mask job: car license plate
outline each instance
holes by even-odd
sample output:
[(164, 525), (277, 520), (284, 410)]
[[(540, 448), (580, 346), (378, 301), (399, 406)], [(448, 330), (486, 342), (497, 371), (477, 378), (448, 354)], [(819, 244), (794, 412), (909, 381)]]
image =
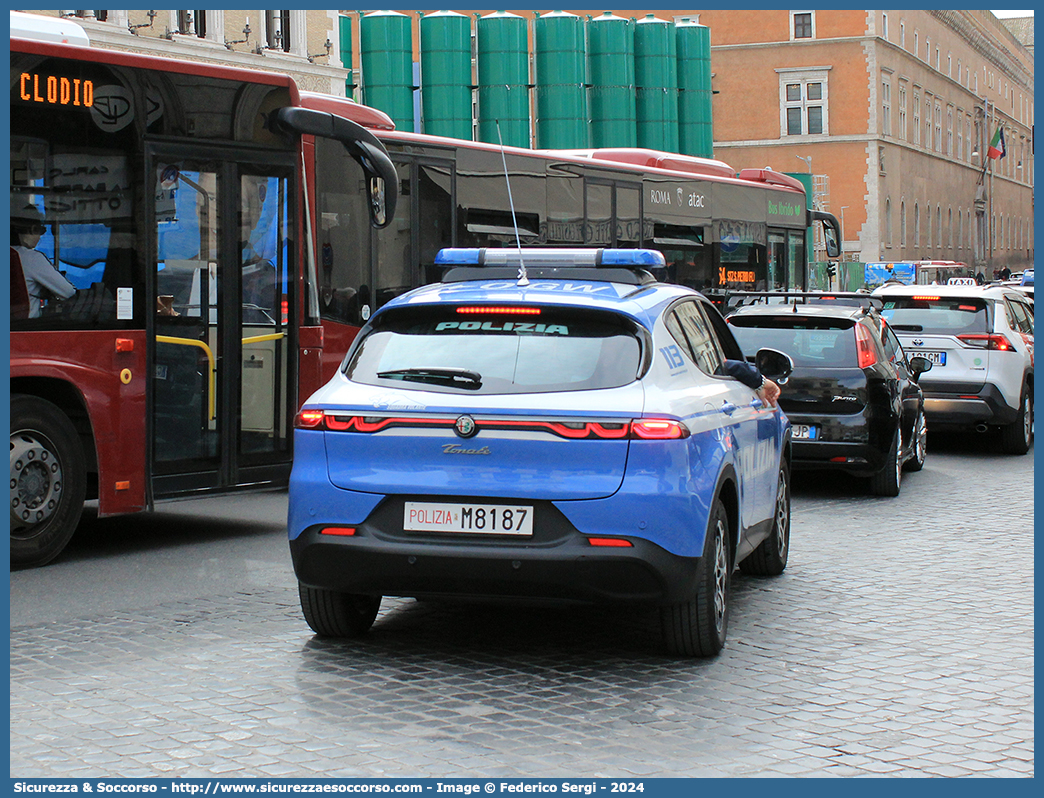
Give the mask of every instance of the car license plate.
[(796, 425), (792, 425), (792, 439), (799, 440), (817, 440), (818, 431), (817, 427), (813, 425), (807, 425), (800, 424)]
[(929, 360), (933, 365), (940, 366), (946, 366), (946, 352), (936, 351), (911, 351), (907, 353), (909, 357), (921, 356)]
[(528, 536), (532, 536), (533, 510), (532, 506), (517, 506), (441, 503), (406, 502), (404, 512), (404, 531), (424, 531)]

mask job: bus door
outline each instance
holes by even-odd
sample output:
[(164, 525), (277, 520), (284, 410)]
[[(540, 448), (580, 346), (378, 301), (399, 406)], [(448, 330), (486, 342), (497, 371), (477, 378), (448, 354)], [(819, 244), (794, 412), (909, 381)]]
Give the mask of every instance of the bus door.
[(785, 288), (788, 274), (788, 263), (785, 231), (773, 229), (768, 230), (768, 263), (765, 290), (773, 290)]
[(289, 300), (293, 278), (290, 215), (293, 167), (278, 156), (257, 156), (258, 163), (234, 161), (222, 154), (162, 146), (149, 152), (151, 216), (155, 270), (151, 293), (153, 354), (151, 459), (154, 497), (246, 484), (284, 481), (289, 471), (291, 416), (295, 406), (293, 368), (295, 303)]

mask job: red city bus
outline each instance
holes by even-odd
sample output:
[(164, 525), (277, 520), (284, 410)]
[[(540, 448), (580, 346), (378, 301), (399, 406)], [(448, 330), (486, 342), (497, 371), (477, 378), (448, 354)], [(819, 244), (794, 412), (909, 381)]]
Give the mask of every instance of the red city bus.
[[(353, 163), (359, 228), (364, 236), (393, 220), (398, 179), (383, 147), (365, 128), (341, 117), (302, 107), (297, 87), (288, 76), (34, 40), (11, 38), (11, 563), (16, 567), (42, 565), (59, 554), (74, 532), (86, 499), (97, 499), (99, 516), (140, 511), (168, 497), (286, 484), (290, 472), (292, 420), (300, 402), (321, 384), (322, 326), (309, 201), (316, 141), (327, 143)], [(381, 120), (377, 112), (360, 112), (359, 119)]]
[(356, 333), (374, 310), (396, 295), (442, 277), (434, 257), (442, 247), (577, 246), (654, 248), (663, 252), (668, 266), (658, 277), (716, 295), (729, 290), (806, 290), (808, 283), (807, 235), (813, 222), (823, 224), (829, 255), (838, 256), (839, 226), (832, 214), (806, 211), (806, 196), (800, 181), (767, 168), (736, 171), (721, 161), (640, 149), (539, 151), (395, 131), (391, 124), (373, 121), (372, 111), (342, 98), (301, 92), (301, 104), (368, 125), (388, 151), (398, 173), (400, 201), (391, 225), (370, 231), (363, 222), (362, 172), (334, 144), (317, 138), (314, 175), (319, 297), (325, 336), (323, 375), (332, 376)]

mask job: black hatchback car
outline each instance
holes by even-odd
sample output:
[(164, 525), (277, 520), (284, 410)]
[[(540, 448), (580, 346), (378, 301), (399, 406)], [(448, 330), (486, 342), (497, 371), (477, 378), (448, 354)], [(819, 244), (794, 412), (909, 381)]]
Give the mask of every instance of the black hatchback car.
[(883, 496), (899, 495), (902, 471), (921, 470), (926, 458), (927, 431), (922, 390), (916, 381), (932, 364), (924, 357), (907, 358), (897, 337), (865, 297), (858, 301), (842, 295), (831, 301), (820, 296), (788, 295), (785, 303), (744, 305), (733, 311), (726, 319), (745, 353), (767, 347), (787, 353), (794, 362), (793, 374), (781, 388), (780, 405), (793, 425), (793, 467), (807, 469), (839, 469), (869, 480), (870, 492)]

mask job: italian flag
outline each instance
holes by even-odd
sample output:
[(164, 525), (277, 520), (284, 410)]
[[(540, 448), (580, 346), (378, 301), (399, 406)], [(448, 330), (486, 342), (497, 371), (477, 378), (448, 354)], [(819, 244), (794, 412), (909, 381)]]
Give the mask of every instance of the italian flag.
[(1004, 136), (1002, 127), (998, 127), (996, 132), (990, 143), (986, 155), (992, 159), (999, 159), (1005, 157), (1006, 152)]

